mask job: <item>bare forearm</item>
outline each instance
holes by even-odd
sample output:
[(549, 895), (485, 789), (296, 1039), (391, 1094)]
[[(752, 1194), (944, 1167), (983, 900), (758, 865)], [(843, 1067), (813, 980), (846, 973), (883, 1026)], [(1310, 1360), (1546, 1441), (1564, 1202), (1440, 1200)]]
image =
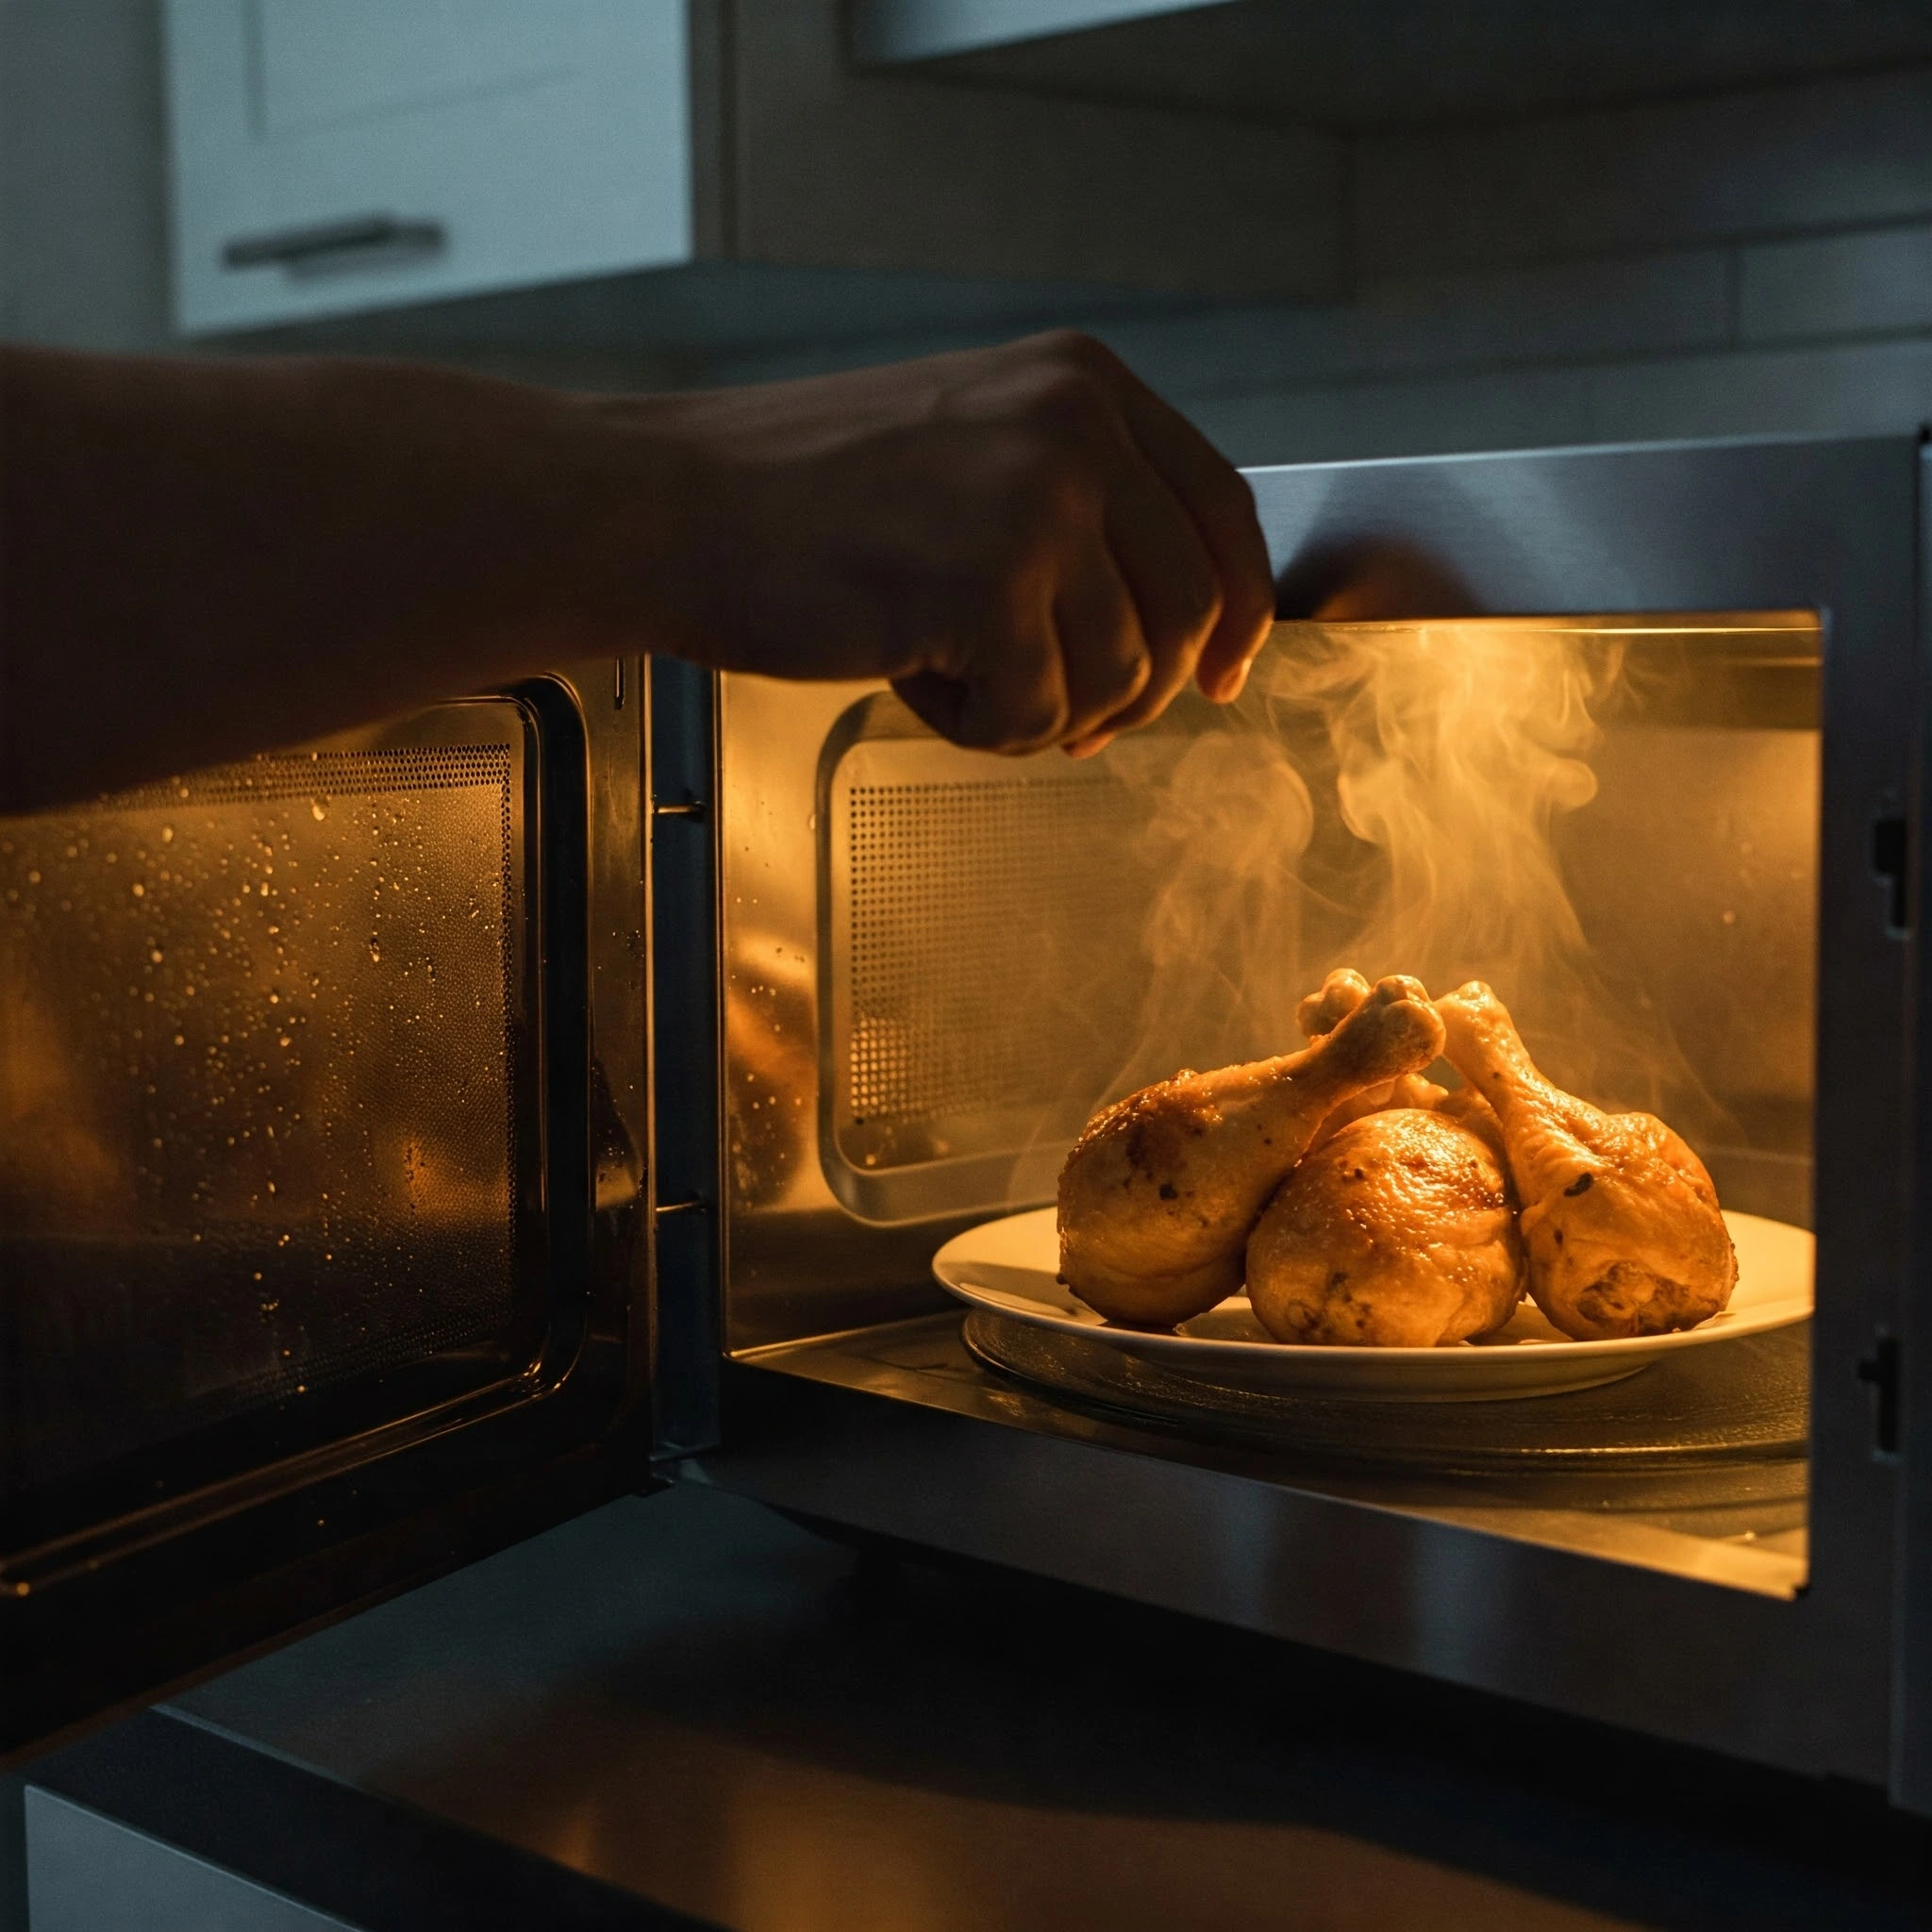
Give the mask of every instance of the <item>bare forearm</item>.
[(579, 398), (407, 365), (146, 361), (0, 349), (0, 810), (53, 802), (305, 739), (575, 657), (636, 648), (790, 678), (887, 677), (927, 723), (961, 742), (1011, 753), (1058, 744), (1082, 755), (1158, 714), (1193, 675), (1210, 697), (1236, 693), (1274, 610), (1267, 555), (1245, 483), (1203, 439), (1094, 341), (1059, 336), (760, 389), (661, 397)]
[(575, 594), (575, 554), (591, 524), (624, 515), (641, 586), (655, 575), (654, 542), (671, 555), (672, 465), (641, 432), (625, 438), (622, 464), (572, 399), (434, 370), (354, 362), (148, 362), (5, 349), (0, 364), (0, 803), (18, 809), (314, 736), (568, 657), (623, 645), (608, 590)]

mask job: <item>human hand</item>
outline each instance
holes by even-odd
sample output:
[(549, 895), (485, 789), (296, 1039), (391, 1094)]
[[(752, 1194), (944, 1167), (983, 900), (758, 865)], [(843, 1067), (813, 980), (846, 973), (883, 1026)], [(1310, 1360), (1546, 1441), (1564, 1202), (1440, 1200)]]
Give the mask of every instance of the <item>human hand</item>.
[(1091, 338), (1058, 332), (1006, 345), (792, 383), (591, 407), (670, 439), (682, 455), (678, 558), (671, 579), (635, 588), (668, 647), (720, 667), (797, 678), (886, 677), (924, 723), (958, 743), (1013, 754), (1058, 744), (1080, 756), (1161, 713), (1192, 675), (1211, 699), (1235, 697), (1272, 619), (1274, 596), (1266, 548), (1246, 483), (1200, 434)]

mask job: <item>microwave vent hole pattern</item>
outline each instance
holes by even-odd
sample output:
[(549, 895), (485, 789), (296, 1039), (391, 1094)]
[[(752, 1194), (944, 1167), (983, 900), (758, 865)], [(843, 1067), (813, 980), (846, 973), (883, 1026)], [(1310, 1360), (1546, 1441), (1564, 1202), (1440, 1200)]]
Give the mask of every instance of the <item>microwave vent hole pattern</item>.
[(1091, 1097), (1093, 1056), (1120, 1051), (1106, 1032), (1113, 999), (1092, 997), (1094, 976), (1135, 957), (1138, 908), (1107, 854), (1129, 808), (1122, 788), (1112, 783), (1019, 779), (852, 786), (848, 795), (849, 914), (843, 937), (852, 1013), (846, 1053), (845, 1122), (874, 1159), (932, 1158), (955, 1151), (1014, 1113)]
[(519, 754), (508, 742), (408, 745), (267, 757), (0, 824), (0, 1352), (38, 1366), (31, 1388), (0, 1374), (8, 1483), (42, 1479), (245, 1410), (490, 1340), (510, 1314), (516, 1268), (518, 907), (521, 882)]

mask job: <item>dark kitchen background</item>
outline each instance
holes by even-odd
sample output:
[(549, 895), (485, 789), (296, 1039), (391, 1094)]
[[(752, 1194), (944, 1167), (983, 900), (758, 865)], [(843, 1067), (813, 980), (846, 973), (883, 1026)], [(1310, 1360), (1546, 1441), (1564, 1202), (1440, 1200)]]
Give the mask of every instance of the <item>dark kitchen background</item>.
[[(136, 353), (322, 351), (410, 356), (584, 390), (660, 389), (775, 379), (1074, 325), (1096, 331), (1244, 465), (1760, 433), (1881, 434), (1932, 418), (1932, 8), (1924, 0), (0, 0), (0, 340)], [(931, 1578), (864, 1596), (858, 1560), (740, 1512), (691, 1529), (690, 1567), (581, 1611), (565, 1563), (646, 1564), (653, 1530), (629, 1503), (412, 1597), (311, 1641), (260, 1741), (394, 1799), (491, 1824), (496, 1793), (539, 1764), (559, 1792), (554, 1857), (568, 1863), (590, 1830), (606, 1870), (667, 1883), (696, 1899), (723, 1895), (704, 1858), (754, 1873), (744, 1922), (779, 1924), (824, 1871), (823, 1843), (850, 1841), (881, 1925), (978, 1881), (1001, 1855), (1002, 1812), (979, 1838), (879, 1812), (876, 1789), (772, 1778), (864, 1721), (911, 1734), (973, 1710), (952, 1798), (999, 1806), (1011, 1761), (1103, 1793), (1145, 1844), (1128, 1744), (1067, 1737), (1108, 1668), (1132, 1669), (1138, 1624), (1069, 1690), (1039, 1658), (993, 1647)], [(1510, 1797), (1541, 1864), (1490, 1817), (1474, 1707), (1442, 1703), (1425, 1722), (1475, 1767), (1449, 1796), (1433, 1773), (1353, 1767), (1337, 1830), (1270, 1841), (1268, 1873), (1323, 1923), (1507, 1926), (1907, 1923), (1875, 1890), (1787, 1884), (1757, 1852), (1696, 1857), (1657, 1823), (1624, 1824), (1625, 1869), (1598, 1874), (1611, 1784), (1694, 1785), (1696, 1767), (1622, 1759), (1577, 1793)], [(1174, 1894), (1032, 1898), (1032, 1911), (1225, 1912), (1212, 1923), (1273, 1923), (1235, 1879), (1210, 1900), (1195, 1882), (1263, 1831), (1239, 1725), (1174, 1714), (1205, 1817), (1168, 1819)], [(567, 1765), (515, 1688), (538, 1611), (569, 1634), (558, 1665), (586, 1684), (642, 1629), (668, 1674), (608, 1730), (608, 1760)], [(321, 1925), (316, 1915), (196, 1888), (204, 1878), (86, 1831), (73, 1808), (42, 1811), (53, 1857), (153, 1899), (153, 1924)], [(395, 1741), (360, 1715), (438, 1643), (440, 1604), (483, 1635)], [(27, 1924), (24, 1782), (0, 1778), (0, 1932)], [(1317, 1727), (1332, 1742), (1386, 1692), (1346, 1674), (1324, 1681)], [(924, 1720), (925, 1635), (937, 1627), (965, 1664)], [(709, 1781), (758, 1799), (724, 1824), (691, 1794)], [(961, 1862), (920, 1874), (884, 1869), (924, 1844)], [(846, 1893), (794, 1924), (860, 1924)], [(834, 1627), (812, 1607), (850, 1589), (861, 1607)], [(194, 1707), (216, 1729), (228, 1712), (219, 1683)]]

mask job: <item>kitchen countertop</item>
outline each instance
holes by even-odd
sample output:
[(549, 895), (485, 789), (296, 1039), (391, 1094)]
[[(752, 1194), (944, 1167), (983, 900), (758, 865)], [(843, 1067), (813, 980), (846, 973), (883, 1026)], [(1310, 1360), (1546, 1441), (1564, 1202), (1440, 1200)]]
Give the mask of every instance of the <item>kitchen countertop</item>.
[[(1619, 1926), (1911, 1926), (1923, 1834), (1868, 1793), (1780, 1776), (1058, 1586), (854, 1551), (741, 1501), (691, 1484), (611, 1506), (242, 1668), (25, 1771), (29, 1779), (214, 1860), (276, 1886), (358, 1924), (416, 1924), (440, 1887), (469, 1885), (510, 1924), (539, 1896), (547, 1925), (705, 1924), (758, 1932), (965, 1932), (1292, 1925), (1340, 1932), (1573, 1932)], [(482, 1924), (478, 1903), (445, 1923)]]

